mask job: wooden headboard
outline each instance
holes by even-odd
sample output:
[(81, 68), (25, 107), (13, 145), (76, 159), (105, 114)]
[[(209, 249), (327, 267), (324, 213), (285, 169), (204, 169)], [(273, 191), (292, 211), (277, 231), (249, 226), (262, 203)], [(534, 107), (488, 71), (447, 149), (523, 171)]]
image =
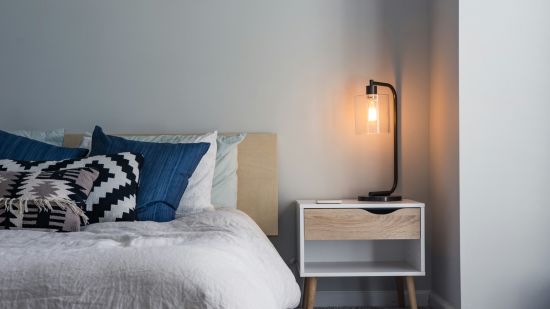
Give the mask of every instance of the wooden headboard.
[[(278, 190), (277, 167), (277, 138), (276, 134), (270, 133), (247, 133), (246, 138), (238, 145), (238, 195), (237, 208), (250, 216), (259, 225), (266, 235), (275, 237), (278, 233)], [(82, 138), (82, 134), (65, 134), (64, 144), (68, 147), (77, 147), (80, 143)], [(131, 134), (134, 135), (151, 135), (149, 134)]]

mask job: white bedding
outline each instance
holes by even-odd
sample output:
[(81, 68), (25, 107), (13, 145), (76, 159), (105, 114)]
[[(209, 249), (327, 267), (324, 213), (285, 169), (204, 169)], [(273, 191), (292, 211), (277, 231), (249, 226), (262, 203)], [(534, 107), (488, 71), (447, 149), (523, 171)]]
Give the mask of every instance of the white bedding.
[(85, 228), (83, 232), (67, 233), (53, 233), (19, 230), (0, 231), (0, 308), (206, 308), (271, 309), (293, 308), (299, 304), (300, 291), (294, 277), (267, 238), (250, 218), (238, 210), (222, 209), (181, 218), (168, 223), (142, 222), (125, 222), (93, 224)]

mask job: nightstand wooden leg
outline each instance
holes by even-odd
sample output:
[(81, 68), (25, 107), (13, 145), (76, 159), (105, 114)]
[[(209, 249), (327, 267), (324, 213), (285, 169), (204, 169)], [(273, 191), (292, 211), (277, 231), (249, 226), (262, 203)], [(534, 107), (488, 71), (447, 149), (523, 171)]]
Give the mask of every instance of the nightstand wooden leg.
[(398, 305), (401, 309), (402, 308), (405, 306), (404, 297), (404, 288), (403, 277), (395, 277), (396, 287), (397, 297)]
[(409, 304), (411, 309), (418, 309), (417, 304), (416, 297), (416, 293), (414, 281), (414, 277), (410, 276), (407, 276), (406, 278), (406, 282), (409, 300)]
[(317, 282), (317, 278), (315, 277), (308, 277), (306, 278), (305, 287), (304, 308), (305, 309), (312, 309), (314, 308), (316, 292)]

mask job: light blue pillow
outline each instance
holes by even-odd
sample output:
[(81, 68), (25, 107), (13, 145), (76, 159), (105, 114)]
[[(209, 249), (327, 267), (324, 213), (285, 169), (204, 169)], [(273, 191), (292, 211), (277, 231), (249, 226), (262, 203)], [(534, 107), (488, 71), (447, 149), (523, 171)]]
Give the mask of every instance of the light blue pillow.
[(92, 146), (90, 155), (104, 155), (122, 152), (131, 152), (141, 154), (145, 160), (140, 171), (140, 175), (136, 209), (137, 219), (141, 221), (149, 221), (166, 222), (174, 219), (176, 210), (190, 178), (203, 156), (209, 148), (210, 143), (201, 143), (179, 144), (132, 141), (119, 137), (104, 134), (101, 128), (96, 126), (92, 139)]
[(55, 129), (47, 131), (27, 130), (23, 130), (9, 131), (11, 133), (20, 136), (43, 142), (46, 143), (57, 146), (63, 146), (64, 141), (64, 137), (65, 129)]
[(246, 133), (240, 133), (240, 134), (228, 136), (219, 135), (217, 139), (217, 147), (216, 164), (214, 172), (214, 176), (212, 192), (212, 203), (216, 208), (223, 207), (237, 208), (237, 198), (238, 182), (237, 178), (238, 160), (238, 144), (243, 141), (246, 136)]

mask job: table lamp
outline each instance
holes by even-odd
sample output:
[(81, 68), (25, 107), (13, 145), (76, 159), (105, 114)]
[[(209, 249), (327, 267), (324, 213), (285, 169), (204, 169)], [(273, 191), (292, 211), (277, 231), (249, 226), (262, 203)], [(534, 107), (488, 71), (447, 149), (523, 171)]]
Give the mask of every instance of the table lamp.
[(370, 192), (366, 195), (357, 196), (359, 201), (371, 201), (384, 202), (401, 201), (402, 197), (393, 194), (397, 186), (398, 180), (398, 109), (397, 93), (395, 89), (391, 84), (387, 83), (370, 80), (369, 85), (366, 86), (366, 95), (357, 96), (355, 101), (356, 109), (355, 118), (356, 116), (356, 129), (358, 133), (379, 134), (383, 131), (389, 131), (389, 126), (384, 127), (383, 121), (383, 117), (389, 114), (389, 108), (386, 107), (386, 113), (382, 112), (383, 106), (379, 103), (378, 87), (386, 87), (391, 90), (393, 99), (393, 109), (394, 113), (393, 122), (394, 145), (393, 172), (393, 184), (390, 190), (382, 191), (378, 191)]

